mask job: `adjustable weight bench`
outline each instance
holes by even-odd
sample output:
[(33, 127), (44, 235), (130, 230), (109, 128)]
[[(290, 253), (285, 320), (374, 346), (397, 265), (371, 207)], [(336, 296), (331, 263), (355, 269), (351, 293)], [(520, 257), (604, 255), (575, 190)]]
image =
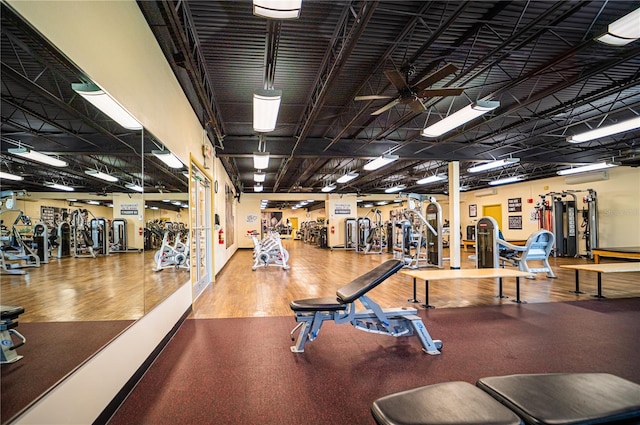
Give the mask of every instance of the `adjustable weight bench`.
[[(1, 349), (0, 364), (11, 363), (15, 362), (21, 359), (23, 356), (17, 354), (16, 349), (24, 344), (26, 341), (25, 337), (16, 330), (15, 329), (18, 325), (18, 318), (20, 314), (24, 313), (24, 308), (20, 306), (16, 306), (0, 305), (0, 343)], [(18, 344), (14, 344), (12, 335), (14, 335), (21, 340)]]
[(620, 424), (638, 424), (640, 416), (640, 385), (608, 373), (551, 373), (547, 374), (524, 374), (483, 378), (478, 380), (475, 387), (467, 382), (449, 382), (417, 388), (382, 397), (372, 403), (371, 412), (378, 425), (398, 425), (402, 424), (423, 425), (447, 424), (470, 425), (490, 424), (499, 425), (516, 425), (524, 423), (532, 425), (579, 425), (613, 423)]
[[(297, 324), (291, 332), (291, 339), (295, 340), (294, 333), (299, 329), (296, 345), (291, 347), (291, 351), (297, 353), (304, 352), (305, 342), (315, 340), (324, 322), (330, 320), (337, 324), (350, 323), (357, 329), (368, 332), (389, 335), (395, 337), (417, 335), (426, 353), (433, 355), (440, 354), (441, 341), (432, 339), (419, 316), (416, 309), (403, 307), (397, 308), (383, 309), (365, 294), (374, 288), (404, 267), (404, 262), (400, 260), (389, 260), (354, 280), (345, 286), (337, 290), (335, 298), (316, 298), (291, 301), (290, 308), (294, 311)], [(359, 302), (367, 309), (363, 311), (356, 311), (355, 301)]]

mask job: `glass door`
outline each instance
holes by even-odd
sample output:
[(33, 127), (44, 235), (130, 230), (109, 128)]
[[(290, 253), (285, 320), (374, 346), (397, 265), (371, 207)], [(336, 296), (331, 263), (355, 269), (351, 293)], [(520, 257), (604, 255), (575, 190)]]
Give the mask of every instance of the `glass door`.
[(195, 300), (212, 280), (212, 244), (211, 237), (212, 233), (211, 222), (211, 180), (192, 162), (191, 169), (190, 197), (192, 238), (191, 249), (191, 273), (194, 291), (193, 294)]

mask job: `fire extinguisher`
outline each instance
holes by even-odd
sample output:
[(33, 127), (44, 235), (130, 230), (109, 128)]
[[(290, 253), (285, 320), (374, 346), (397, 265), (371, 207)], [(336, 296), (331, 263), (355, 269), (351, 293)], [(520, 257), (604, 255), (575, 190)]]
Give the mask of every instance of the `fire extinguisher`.
[(139, 227), (139, 235), (142, 236), (143, 234), (143, 228), (141, 227)]
[(218, 233), (218, 240), (219, 244), (224, 244), (224, 233), (223, 229), (220, 229)]
[(332, 235), (333, 234), (335, 233), (335, 226), (331, 226), (331, 231), (330, 229)]

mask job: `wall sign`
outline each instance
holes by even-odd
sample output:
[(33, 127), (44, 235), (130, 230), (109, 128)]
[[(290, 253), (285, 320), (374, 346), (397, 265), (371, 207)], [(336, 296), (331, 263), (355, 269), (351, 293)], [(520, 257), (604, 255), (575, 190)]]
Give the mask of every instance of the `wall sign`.
[(469, 207), (469, 216), (472, 217), (477, 217), (477, 204), (470, 204)]
[(508, 219), (508, 228), (511, 229), (522, 229), (522, 216), (509, 216)]
[(336, 203), (334, 209), (334, 214), (338, 215), (339, 214), (344, 214), (346, 215), (351, 214), (351, 206), (350, 204), (346, 204)]
[(120, 215), (138, 215), (138, 205), (137, 203), (133, 203), (127, 204), (128, 203), (124, 203), (120, 205)]
[(508, 200), (508, 212), (521, 212), (522, 210), (522, 203), (521, 198), (511, 198), (509, 199)]

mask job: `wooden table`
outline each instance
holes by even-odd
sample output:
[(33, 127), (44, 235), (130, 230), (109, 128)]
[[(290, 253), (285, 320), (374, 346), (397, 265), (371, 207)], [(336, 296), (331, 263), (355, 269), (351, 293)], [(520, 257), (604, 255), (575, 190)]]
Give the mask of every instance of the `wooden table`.
[(476, 279), (495, 278), (499, 278), (499, 298), (508, 298), (502, 294), (502, 278), (512, 277), (516, 277), (516, 300), (511, 301), (518, 303), (526, 303), (520, 299), (520, 277), (524, 277), (533, 276), (533, 274), (514, 269), (494, 268), (486, 268), (482, 269), (402, 269), (399, 273), (413, 278), (413, 299), (409, 299), (410, 302), (420, 302), (416, 298), (416, 279), (421, 279), (425, 280), (425, 303), (420, 305), (425, 308), (435, 308), (429, 304), (429, 297), (428, 284), (430, 280)]
[(594, 263), (598, 264), (600, 260), (600, 257), (623, 258), (624, 259), (640, 259), (640, 247), (612, 247), (610, 248), (594, 248), (592, 252)]
[(474, 247), (476, 242), (475, 240), (462, 240), (462, 244), (465, 251), (466, 251), (468, 247)]
[(580, 270), (584, 271), (595, 272), (597, 273), (597, 295), (592, 295), (597, 298), (607, 298), (602, 295), (602, 273), (640, 272), (640, 262), (623, 262), (621, 263), (612, 263), (590, 264), (568, 265), (561, 265), (560, 267), (562, 268), (575, 270), (575, 291), (570, 291), (573, 293), (580, 294), (585, 293), (580, 291), (579, 286), (579, 272)]

